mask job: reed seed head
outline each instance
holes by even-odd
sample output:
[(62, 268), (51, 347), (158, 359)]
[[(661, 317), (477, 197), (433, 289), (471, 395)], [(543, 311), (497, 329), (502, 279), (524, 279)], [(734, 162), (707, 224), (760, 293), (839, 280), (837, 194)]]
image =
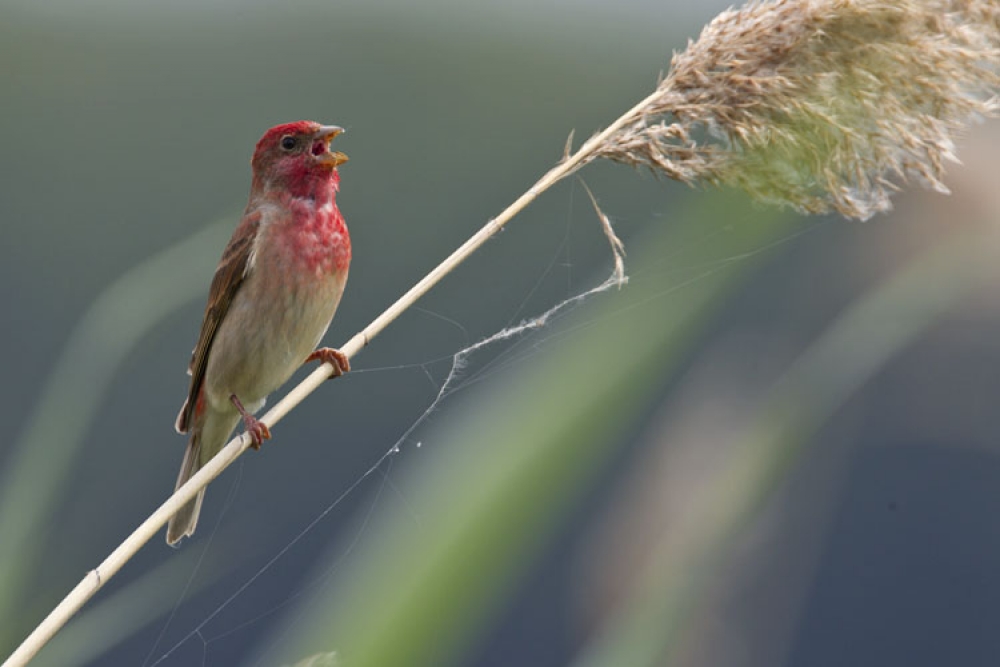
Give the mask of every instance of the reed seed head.
[(755, 0), (740, 9), (722, 12), (683, 53), (674, 54), (669, 71), (645, 105), (635, 109), (622, 126), (597, 147), (594, 156), (652, 169), (655, 173), (691, 184), (706, 183), (739, 187), (759, 201), (789, 205), (810, 214), (836, 210), (847, 217), (863, 219), (890, 208), (890, 195), (910, 180), (946, 192), (943, 180), (945, 163), (954, 160), (954, 139), (971, 121), (997, 112), (1000, 64), (1000, 3), (993, 0)]

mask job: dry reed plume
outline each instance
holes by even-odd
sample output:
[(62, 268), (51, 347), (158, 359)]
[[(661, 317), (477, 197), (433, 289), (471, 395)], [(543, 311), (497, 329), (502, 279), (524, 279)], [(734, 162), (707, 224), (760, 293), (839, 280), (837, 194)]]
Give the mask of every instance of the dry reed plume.
[[(807, 212), (837, 211), (848, 217), (866, 218), (889, 207), (889, 196), (910, 178), (943, 191), (944, 162), (953, 159), (953, 139), (972, 119), (998, 110), (1000, 23), (999, 0), (754, 0), (740, 10), (725, 11), (706, 27), (699, 39), (672, 60), (670, 72), (649, 95), (559, 163), (340, 349), (350, 358), (548, 188), (598, 158), (651, 168), (655, 173), (690, 184), (736, 185), (758, 200), (790, 205)], [(23, 666), (93, 594), (105, 584), (178, 509), (250, 447), (245, 434), (233, 440), (79, 583), (3, 664), (7, 667)], [(260, 419), (271, 427), (328, 379), (331, 368), (327, 363), (308, 376)], [(600, 216), (613, 246), (619, 244), (605, 218)]]
[(623, 127), (599, 147), (594, 156), (647, 167), (657, 173), (689, 184), (704, 183), (736, 186), (760, 201), (790, 205), (809, 214), (835, 210), (846, 216), (863, 219), (890, 208), (889, 195), (910, 178), (943, 192), (944, 162), (954, 159), (953, 138), (970, 120), (996, 111), (1000, 38), (1000, 5), (994, 0), (779, 0), (752, 3), (720, 14), (684, 52), (674, 56), (670, 70), (646, 105), (633, 110)]

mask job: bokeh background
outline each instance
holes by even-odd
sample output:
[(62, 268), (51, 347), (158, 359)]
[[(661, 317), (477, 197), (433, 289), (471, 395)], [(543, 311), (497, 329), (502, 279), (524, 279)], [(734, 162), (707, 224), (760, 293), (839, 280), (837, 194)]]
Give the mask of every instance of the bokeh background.
[[(548, 327), (476, 352), (440, 392), (460, 349), (601, 283), (611, 270), (611, 256), (580, 184), (569, 180), (546, 195), (357, 357), (354, 373), (324, 387), (284, 421), (261, 453), (249, 453), (211, 486), (197, 535), (175, 551), (156, 538), (36, 658), (37, 665), (785, 665), (996, 665), (1000, 556), (998, 426), (1000, 327), (997, 161), (1000, 125), (974, 127), (949, 175), (952, 197), (908, 190), (891, 213), (864, 224), (761, 209), (738, 193), (691, 190), (613, 165), (594, 165), (582, 173), (627, 245), (629, 284), (561, 312)], [(559, 159), (570, 129), (580, 141), (647, 93), (670, 59), (726, 3), (517, 1), (501, 3), (305, 2), (133, 3), (106, 1), (0, 4), (0, 305), (0, 421), (0, 654), (7, 654), (69, 590), (170, 493), (184, 447), (171, 425), (186, 390), (185, 370), (215, 263), (246, 198), (252, 144), (272, 124), (305, 117), (346, 126), (341, 204), (353, 234), (355, 254), (348, 291), (325, 343), (340, 345)]]

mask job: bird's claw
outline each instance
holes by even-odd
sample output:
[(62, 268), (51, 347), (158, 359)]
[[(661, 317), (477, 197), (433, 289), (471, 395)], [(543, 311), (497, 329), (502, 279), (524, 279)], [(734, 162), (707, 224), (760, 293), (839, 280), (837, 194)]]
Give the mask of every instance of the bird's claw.
[(306, 360), (307, 363), (316, 360), (330, 364), (333, 368), (329, 379), (333, 379), (342, 375), (350, 371), (350, 364), (346, 355), (339, 350), (327, 347), (323, 347), (316, 350), (309, 355)]
[(255, 450), (259, 450), (263, 441), (271, 438), (271, 434), (268, 426), (249, 413), (244, 407), (237, 396), (233, 394), (230, 399), (238, 410), (243, 420), (246, 433), (250, 436), (251, 440), (250, 446)]
[(272, 438), (268, 426), (251, 415), (248, 415), (243, 418), (245, 429), (251, 439), (250, 446), (255, 450), (260, 450), (263, 440)]

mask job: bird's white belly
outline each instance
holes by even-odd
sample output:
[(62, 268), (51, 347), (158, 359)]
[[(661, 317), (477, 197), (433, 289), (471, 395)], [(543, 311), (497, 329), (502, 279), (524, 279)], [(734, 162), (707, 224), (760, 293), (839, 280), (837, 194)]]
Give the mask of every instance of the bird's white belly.
[(230, 404), (230, 396), (235, 394), (252, 413), (263, 405), (266, 396), (283, 384), (306, 359), (323, 337), (338, 305), (346, 282), (346, 271), (323, 276), (313, 276), (297, 284), (291, 281), (281, 285), (266, 284), (263, 275), (276, 275), (272, 272), (254, 271), (237, 293), (214, 339), (206, 370), (205, 385), (208, 401), (221, 410)]

